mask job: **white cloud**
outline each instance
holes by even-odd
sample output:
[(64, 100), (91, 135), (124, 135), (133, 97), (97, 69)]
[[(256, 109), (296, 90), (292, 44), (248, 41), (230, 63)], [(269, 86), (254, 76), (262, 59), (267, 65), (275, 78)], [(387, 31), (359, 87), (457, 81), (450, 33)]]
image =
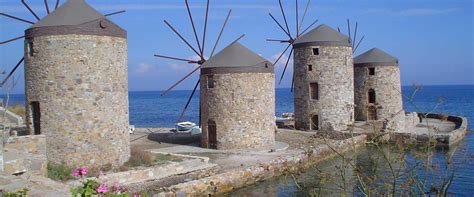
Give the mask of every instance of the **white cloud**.
[(405, 16), (423, 16), (434, 15), (438, 15), (447, 14), (455, 12), (459, 10), (458, 8), (437, 9), (435, 9), (419, 8), (417, 9), (409, 9), (400, 11), (399, 14)]
[[(281, 66), (281, 67), (285, 66), (286, 62), (288, 59), (289, 52), (287, 51), (286, 53), (282, 55), (278, 62), (276, 66), (277, 68)], [(270, 57), (269, 60), (270, 60), (272, 64), (273, 63), (279, 58), (282, 53), (278, 53)], [(288, 66), (293, 65), (293, 58), (290, 58)]]
[(176, 71), (189, 71), (194, 68), (191, 66), (194, 64), (180, 63), (172, 63), (168, 65), (169, 68)]
[(134, 73), (141, 75), (144, 75), (152, 72), (155, 71), (155, 66), (147, 63), (141, 63), (137, 65), (134, 69)]
[(409, 17), (410, 16), (427, 16), (440, 15), (453, 13), (462, 10), (459, 8), (446, 8), (442, 9), (426, 8), (413, 8), (401, 10), (395, 10), (383, 8), (373, 8), (367, 10), (367, 13), (384, 14), (399, 16)]

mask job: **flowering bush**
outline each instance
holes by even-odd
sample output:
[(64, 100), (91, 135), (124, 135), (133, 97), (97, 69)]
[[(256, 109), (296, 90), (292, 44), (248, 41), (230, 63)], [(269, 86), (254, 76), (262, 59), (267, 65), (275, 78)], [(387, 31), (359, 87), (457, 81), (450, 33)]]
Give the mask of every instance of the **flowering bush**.
[[(100, 177), (85, 179), (89, 170), (85, 167), (80, 167), (82, 168), (77, 168), (73, 170), (72, 174), (76, 177), (83, 179), (82, 186), (76, 188), (72, 188), (71, 191), (72, 196), (75, 197), (105, 196), (110, 197), (148, 197), (148, 195), (132, 194), (129, 193), (128, 188), (117, 183), (110, 186), (105, 183), (101, 183), (98, 179)], [(100, 172), (100, 176), (104, 176), (102, 172)]]

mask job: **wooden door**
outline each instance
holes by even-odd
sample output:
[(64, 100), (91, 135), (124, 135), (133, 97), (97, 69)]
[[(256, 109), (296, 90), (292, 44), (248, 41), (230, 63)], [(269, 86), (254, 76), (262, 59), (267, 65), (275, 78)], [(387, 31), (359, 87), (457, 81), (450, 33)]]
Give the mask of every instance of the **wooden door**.
[(368, 108), (368, 111), (367, 116), (368, 120), (377, 120), (377, 111), (376, 107), (371, 106), (371, 107)]

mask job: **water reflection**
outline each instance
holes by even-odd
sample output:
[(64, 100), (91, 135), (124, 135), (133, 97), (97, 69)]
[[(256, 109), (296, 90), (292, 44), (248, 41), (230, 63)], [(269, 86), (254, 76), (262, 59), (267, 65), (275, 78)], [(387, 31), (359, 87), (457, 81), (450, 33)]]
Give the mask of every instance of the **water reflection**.
[[(344, 193), (348, 196), (362, 196), (369, 192), (372, 196), (401, 195), (412, 195), (433, 194), (448, 189), (449, 195), (467, 195), (471, 193), (474, 187), (471, 175), (466, 177), (466, 173), (472, 174), (472, 155), (466, 143), (474, 141), (472, 131), (465, 141), (450, 149), (431, 149), (427, 151), (426, 147), (415, 147), (384, 145), (369, 145), (354, 152), (347, 153), (342, 157), (335, 158), (314, 166), (302, 173), (289, 174), (234, 191), (226, 196), (339, 196)], [(448, 184), (453, 175), (452, 183)]]

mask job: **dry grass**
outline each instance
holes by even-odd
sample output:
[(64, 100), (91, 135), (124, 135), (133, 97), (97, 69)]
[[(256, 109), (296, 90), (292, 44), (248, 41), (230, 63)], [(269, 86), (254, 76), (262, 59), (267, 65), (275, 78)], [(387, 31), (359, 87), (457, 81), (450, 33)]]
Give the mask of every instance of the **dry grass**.
[(26, 111), (25, 106), (19, 104), (15, 104), (15, 105), (7, 109), (10, 111), (20, 116), (21, 117), (26, 117)]
[(131, 149), (131, 156), (129, 160), (122, 166), (119, 169), (119, 171), (127, 171), (131, 168), (140, 167), (149, 167), (157, 165), (165, 164), (169, 162), (175, 161), (180, 161), (184, 160), (180, 157), (173, 156), (168, 154), (155, 154), (145, 150), (139, 148), (133, 147)]
[(151, 166), (154, 162), (154, 155), (151, 153), (142, 149), (140, 149), (132, 147), (131, 150), (131, 156), (129, 160), (124, 165), (128, 167), (148, 166)]

